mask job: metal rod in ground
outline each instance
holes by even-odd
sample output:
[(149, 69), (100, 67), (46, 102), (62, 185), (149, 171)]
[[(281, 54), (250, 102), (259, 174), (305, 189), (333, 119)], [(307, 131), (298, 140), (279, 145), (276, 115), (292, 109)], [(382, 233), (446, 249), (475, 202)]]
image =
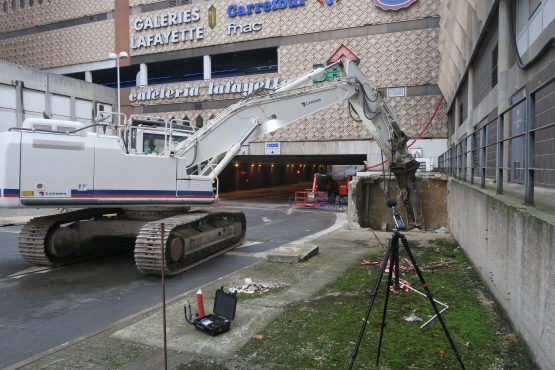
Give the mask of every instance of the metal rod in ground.
[(162, 289), (162, 304), (163, 326), (163, 331), (164, 353), (164, 369), (167, 370), (168, 368), (167, 348), (166, 325), (166, 306), (165, 283), (165, 247), (164, 249), (165, 243), (165, 224), (161, 222), (160, 228), (161, 226), (161, 249), (160, 247), (161, 253), (161, 267)]
[(356, 342), (355, 349), (349, 353), (351, 358), (349, 366), (349, 370), (352, 369), (358, 353), (359, 349), (372, 308), (379, 289), (380, 284), (382, 280), (387, 264), (392, 252), (392, 247), (390, 246), (386, 251), (384, 258), (383, 258), (379, 274), (374, 287), (371, 293), (369, 303), (367, 307), (366, 313), (362, 323), (358, 337)]
[(460, 354), (448, 330), (440, 312), (435, 302), (430, 289), (419, 268), (413, 255), (406, 238), (404, 235), (400, 234), (401, 240), (404, 247), (409, 257), (421, 284), (424, 289), (427, 296), (435, 312), (445, 334), (449, 342), (453, 352), (460, 365), (463, 370), (466, 370)]

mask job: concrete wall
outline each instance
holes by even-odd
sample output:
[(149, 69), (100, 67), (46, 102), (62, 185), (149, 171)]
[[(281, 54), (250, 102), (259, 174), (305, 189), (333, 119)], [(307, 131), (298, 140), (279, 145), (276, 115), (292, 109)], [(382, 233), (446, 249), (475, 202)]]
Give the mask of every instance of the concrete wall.
[(77, 120), (86, 124), (91, 124), (99, 104), (103, 105), (105, 111), (111, 111), (116, 99), (115, 89), (97, 85), (67, 77), (61, 76), (6, 62), (0, 61), (0, 132), (6, 131), (12, 127), (20, 127), (24, 119), (32, 117), (43, 118), (43, 112), (54, 118), (70, 120)]
[[(380, 230), (385, 226), (390, 229), (393, 223), (391, 211), (386, 205), (386, 196), (384, 192), (384, 176), (379, 173), (360, 173), (350, 182), (348, 216), (349, 228), (369, 227), (375, 230)], [(447, 210), (446, 206), (447, 192), (447, 178), (443, 175), (435, 173), (417, 173), (417, 184), (419, 191), (424, 219), (424, 229), (432, 230), (447, 226)], [(391, 198), (395, 199), (398, 192), (395, 178), (387, 177), (386, 182)], [(407, 222), (406, 212), (401, 204), (398, 209), (405, 222)]]
[(454, 236), (463, 248), (499, 302), (506, 311), (515, 327), (526, 341), (534, 355), (539, 366), (544, 369), (555, 369), (555, 286), (555, 214), (541, 214), (536, 209), (523, 206), (520, 200), (512, 200), (507, 196), (500, 197), (454, 179), (449, 179), (447, 205), (449, 220), (449, 226)]

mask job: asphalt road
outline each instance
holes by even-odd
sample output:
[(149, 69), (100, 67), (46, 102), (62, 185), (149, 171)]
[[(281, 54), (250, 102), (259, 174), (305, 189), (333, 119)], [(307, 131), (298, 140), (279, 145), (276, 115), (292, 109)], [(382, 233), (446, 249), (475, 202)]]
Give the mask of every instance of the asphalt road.
[[(161, 286), (159, 277), (142, 275), (135, 269), (131, 252), (52, 269), (37, 269), (23, 260), (17, 252), (17, 238), (21, 226), (0, 227), (0, 368), (6, 367), (53, 348), (81, 336), (85, 336), (108, 327), (115, 322), (161, 302)], [(266, 197), (260, 196), (252, 199), (224, 201), (217, 207), (245, 212), (247, 219), (246, 243), (229, 254), (225, 254), (167, 281), (166, 295), (168, 299), (189, 291), (244, 267), (260, 261), (253, 253), (263, 252), (330, 227), (335, 221), (335, 212), (294, 209), (289, 206), (283, 196)]]

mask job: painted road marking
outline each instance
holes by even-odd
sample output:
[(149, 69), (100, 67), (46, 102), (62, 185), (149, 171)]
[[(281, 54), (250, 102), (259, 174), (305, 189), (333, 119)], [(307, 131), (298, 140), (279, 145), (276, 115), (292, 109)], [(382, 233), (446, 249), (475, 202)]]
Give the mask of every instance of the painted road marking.
[(8, 276), (8, 277), (18, 279), (22, 277), (30, 274), (39, 273), (45, 273), (55, 268), (56, 267), (48, 266), (33, 266), (15, 273)]

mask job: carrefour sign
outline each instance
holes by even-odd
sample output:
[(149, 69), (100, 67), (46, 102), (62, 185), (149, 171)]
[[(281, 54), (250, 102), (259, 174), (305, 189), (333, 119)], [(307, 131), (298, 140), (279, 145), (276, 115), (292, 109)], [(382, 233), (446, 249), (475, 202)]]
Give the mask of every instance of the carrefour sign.
[(259, 2), (242, 5), (232, 4), (228, 6), (227, 12), (228, 16), (232, 18), (238, 16), (243, 16), (255, 14), (257, 13), (268, 12), (290, 8), (294, 8), (301, 7), (305, 5), (304, 0), (273, 0), (269, 1)]
[(372, 0), (375, 5), (385, 10), (397, 10), (411, 6), (417, 0)]

